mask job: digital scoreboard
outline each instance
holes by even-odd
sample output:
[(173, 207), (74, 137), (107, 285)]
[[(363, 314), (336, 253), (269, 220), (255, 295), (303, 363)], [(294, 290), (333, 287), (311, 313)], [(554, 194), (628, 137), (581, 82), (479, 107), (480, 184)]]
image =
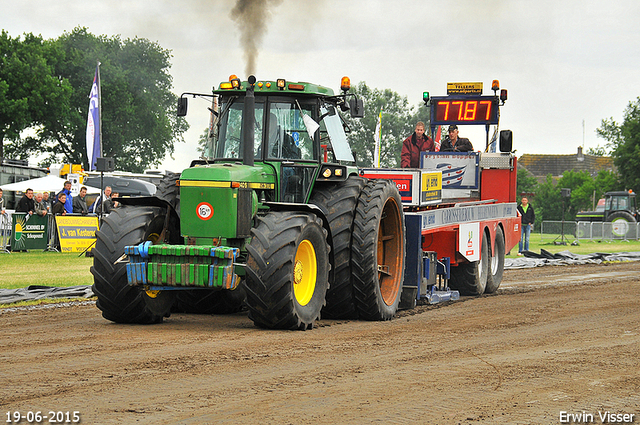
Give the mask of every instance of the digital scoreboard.
[(431, 97), (431, 125), (440, 125), (465, 124), (469, 125), (476, 124), (498, 124), (499, 115), (498, 112), (500, 99), (496, 96), (481, 96), (475, 95), (467, 96), (461, 96)]

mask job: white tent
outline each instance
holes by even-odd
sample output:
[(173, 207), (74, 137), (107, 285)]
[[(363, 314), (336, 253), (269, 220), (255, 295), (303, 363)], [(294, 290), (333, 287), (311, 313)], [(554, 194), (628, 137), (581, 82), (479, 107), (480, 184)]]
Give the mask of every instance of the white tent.
[[(35, 193), (42, 192), (58, 192), (63, 189), (65, 180), (65, 179), (49, 174), (47, 176), (5, 185), (0, 187), (6, 191), (16, 191), (25, 192), (28, 188), (32, 189)], [(87, 194), (99, 194), (101, 189), (90, 186), (87, 186)]]

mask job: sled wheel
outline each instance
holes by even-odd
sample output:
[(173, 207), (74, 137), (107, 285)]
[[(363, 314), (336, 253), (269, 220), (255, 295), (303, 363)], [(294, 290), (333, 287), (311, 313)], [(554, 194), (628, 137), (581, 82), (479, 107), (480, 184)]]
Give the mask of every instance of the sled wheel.
[(504, 274), (505, 252), (505, 245), (504, 234), (501, 228), (498, 227), (495, 234), (495, 241), (490, 264), (490, 273), (487, 278), (487, 282), (485, 290), (485, 293), (494, 293), (499, 288)]
[(490, 272), (490, 262), (488, 240), (486, 234), (482, 234), (481, 253), (480, 260), (466, 263), (462, 263), (457, 266), (451, 268), (451, 275), (450, 284), (451, 288), (459, 291), (461, 295), (481, 295), (485, 292), (487, 283), (488, 276)]

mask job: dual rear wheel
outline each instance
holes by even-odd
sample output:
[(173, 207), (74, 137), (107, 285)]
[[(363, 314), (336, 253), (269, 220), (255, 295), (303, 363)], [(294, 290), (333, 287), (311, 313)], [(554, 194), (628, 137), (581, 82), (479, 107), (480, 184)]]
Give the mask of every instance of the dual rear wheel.
[[(248, 251), (246, 289), (250, 318), (259, 326), (267, 328), (290, 329), (310, 329), (321, 314), (323, 307), (334, 317), (357, 317), (369, 320), (388, 320), (394, 316), (400, 299), (404, 270), (404, 220), (400, 196), (394, 183), (388, 181), (353, 178), (335, 188), (333, 196), (327, 191), (314, 197), (315, 202), (325, 214), (328, 223), (324, 223), (315, 214), (300, 212), (270, 212), (258, 219)], [(333, 237), (331, 241), (335, 251), (332, 256), (327, 239), (328, 231), (322, 226), (328, 226)], [(339, 205), (337, 196), (344, 196), (347, 205), (352, 205), (352, 210)], [(341, 314), (339, 305), (345, 309)]]
[(494, 293), (498, 288), (502, 280), (504, 271), (505, 249), (504, 233), (500, 227), (497, 227), (495, 235), (494, 247), (492, 250), (489, 240), (489, 236), (487, 232), (483, 232), (482, 236), (480, 260), (472, 262), (463, 263), (451, 268), (451, 275), (450, 284), (451, 288), (459, 291), (461, 295), (474, 296), (478, 296), (487, 293)]

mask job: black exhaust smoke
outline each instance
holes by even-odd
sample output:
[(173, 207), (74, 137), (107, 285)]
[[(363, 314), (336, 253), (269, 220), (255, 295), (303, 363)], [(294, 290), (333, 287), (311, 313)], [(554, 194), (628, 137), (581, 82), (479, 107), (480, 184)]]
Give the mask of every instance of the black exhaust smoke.
[(258, 49), (267, 30), (267, 22), (271, 14), (271, 8), (281, 4), (283, 0), (237, 0), (235, 5), (231, 12), (231, 17), (236, 23), (241, 33), (241, 44), (244, 50), (246, 62), (246, 75), (250, 75), (256, 73), (256, 62), (258, 54)]

